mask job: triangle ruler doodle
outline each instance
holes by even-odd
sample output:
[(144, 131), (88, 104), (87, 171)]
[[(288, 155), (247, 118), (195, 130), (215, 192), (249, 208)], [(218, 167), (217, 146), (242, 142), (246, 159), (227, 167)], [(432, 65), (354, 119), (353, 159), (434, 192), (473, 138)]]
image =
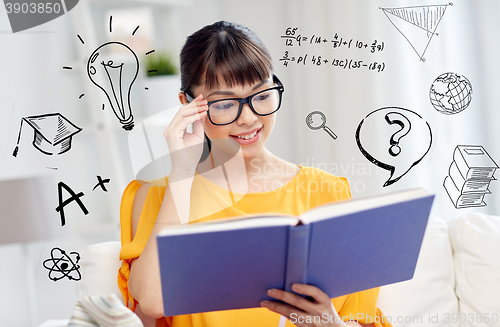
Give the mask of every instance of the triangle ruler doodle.
[(445, 13), (448, 6), (452, 3), (445, 5), (433, 5), (415, 6), (392, 8), (380, 8), (384, 13), (394, 27), (399, 31), (412, 47), (419, 57), (421, 61), (425, 62), (424, 55), (434, 35), (438, 35), (436, 32), (438, 26)]

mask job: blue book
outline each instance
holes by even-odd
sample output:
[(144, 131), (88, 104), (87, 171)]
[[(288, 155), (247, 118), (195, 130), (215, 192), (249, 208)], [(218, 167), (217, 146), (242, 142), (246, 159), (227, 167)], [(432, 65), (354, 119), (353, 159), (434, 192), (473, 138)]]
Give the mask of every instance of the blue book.
[(298, 217), (274, 215), (263, 215), (173, 227), (165, 229), (157, 236), (164, 310), (165, 317), (202, 312), (259, 307), (262, 300), (274, 300), (266, 295), (267, 289), (276, 288), (291, 291), (292, 283), (305, 283), (317, 286), (332, 298), (380, 286), (412, 279), (434, 197), (422, 188), (369, 198), (332, 203), (315, 208)]

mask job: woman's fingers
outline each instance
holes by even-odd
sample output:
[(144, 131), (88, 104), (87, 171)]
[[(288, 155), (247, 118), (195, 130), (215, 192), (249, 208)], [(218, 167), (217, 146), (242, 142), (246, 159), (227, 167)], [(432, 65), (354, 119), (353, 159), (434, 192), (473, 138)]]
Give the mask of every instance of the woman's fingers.
[(199, 103), (198, 103), (194, 101), (189, 104), (182, 106), (179, 110), (175, 115), (170, 124), (175, 125), (180, 122), (183, 118), (188, 117), (205, 112), (208, 110), (208, 106), (205, 100), (204, 100)]
[(207, 101), (203, 99), (203, 94), (199, 94), (193, 101), (182, 106), (175, 115), (171, 122), (171, 123), (175, 124), (183, 117), (188, 116), (204, 111), (208, 110), (208, 106)]
[(312, 285), (296, 283), (292, 285), (292, 290), (297, 293), (305, 295), (313, 298), (317, 302), (330, 304), (332, 302), (331, 301), (327, 294), (317, 287)]
[[(206, 112), (203, 112), (199, 114), (196, 114), (182, 118), (175, 126), (175, 130), (174, 135), (178, 138), (182, 138), (186, 132), (187, 126), (192, 123), (195, 123), (200, 121), (206, 116)], [(195, 134), (201, 137), (203, 134), (199, 132), (198, 133), (192, 133)], [(198, 126), (198, 132), (201, 127), (202, 129), (201, 125), (199, 128)]]
[(262, 301), (260, 305), (264, 307), (285, 317), (290, 320), (292, 314), (296, 314), (298, 316), (303, 316), (307, 315), (307, 313), (297, 309), (296, 307), (291, 306), (287, 304), (277, 302), (269, 301)]
[(205, 117), (208, 109), (208, 106), (206, 100), (199, 100), (203, 97), (201, 95), (190, 103), (181, 107), (165, 130), (164, 135), (166, 139), (170, 138), (175, 135), (175, 139), (176, 138), (182, 137), (186, 131), (187, 126), (192, 123)]
[(315, 308), (315, 304), (312, 302), (296, 294), (276, 289), (272, 289), (268, 291), (268, 295), (272, 297), (287, 303), (294, 307), (299, 309), (305, 312), (312, 313), (317, 311)]
[(193, 128), (193, 134), (198, 136), (202, 138), (204, 137), (204, 133), (203, 124), (207, 116), (207, 112), (204, 112), (199, 114), (200, 118), (199, 120), (194, 121)]

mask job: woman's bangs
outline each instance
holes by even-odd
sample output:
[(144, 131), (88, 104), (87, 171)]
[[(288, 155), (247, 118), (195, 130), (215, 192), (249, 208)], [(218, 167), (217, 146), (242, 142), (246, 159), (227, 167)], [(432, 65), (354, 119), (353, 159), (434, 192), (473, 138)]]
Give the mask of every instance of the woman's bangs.
[(237, 85), (250, 85), (266, 79), (270, 77), (272, 70), (272, 64), (266, 55), (259, 49), (249, 43), (245, 43), (239, 46), (233, 42), (230, 47), (225, 44), (221, 49), (215, 49), (208, 58), (206, 64), (205, 85), (208, 89), (212, 89), (223, 83), (230, 87)]

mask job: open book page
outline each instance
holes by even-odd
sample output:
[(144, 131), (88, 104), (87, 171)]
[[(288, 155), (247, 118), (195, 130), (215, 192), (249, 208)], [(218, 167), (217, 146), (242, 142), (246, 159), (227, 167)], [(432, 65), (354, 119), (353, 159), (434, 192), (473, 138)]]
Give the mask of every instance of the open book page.
[(277, 226), (294, 226), (298, 224), (300, 220), (296, 217), (292, 216), (278, 216), (275, 214), (264, 214), (257, 216), (253, 216), (233, 218), (221, 219), (211, 222), (206, 222), (195, 224), (170, 227), (163, 229), (158, 236), (179, 235), (201, 233), (233, 230)]
[(363, 199), (351, 200), (322, 205), (307, 212), (300, 216), (302, 224), (307, 224), (316, 221), (323, 220), (370, 209), (419, 198), (431, 195), (428, 191), (421, 188), (387, 194)]

